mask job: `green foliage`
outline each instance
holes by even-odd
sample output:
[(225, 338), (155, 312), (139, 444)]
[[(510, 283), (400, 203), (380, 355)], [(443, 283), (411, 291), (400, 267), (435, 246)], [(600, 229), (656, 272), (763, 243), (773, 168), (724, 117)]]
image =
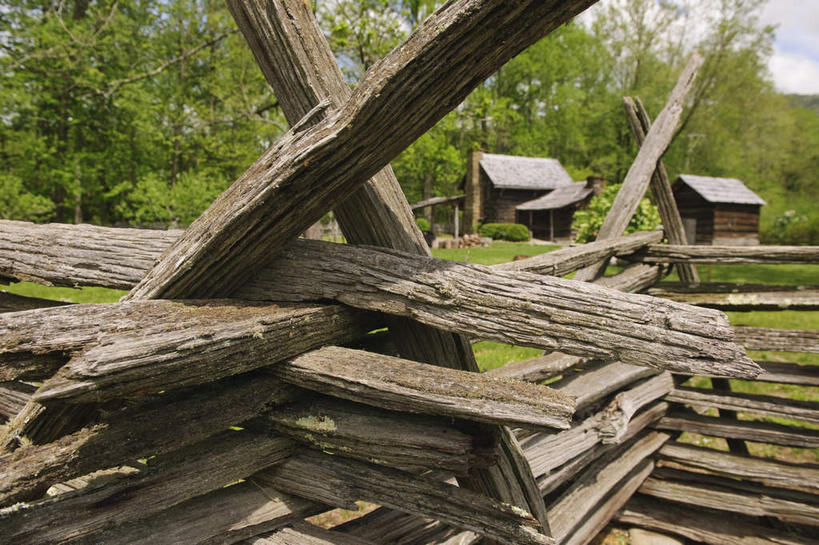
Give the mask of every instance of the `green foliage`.
[(54, 203), (44, 196), (36, 195), (26, 191), (20, 178), (12, 174), (0, 174), (0, 219), (33, 221), (34, 222), (46, 222), (54, 217)]
[(417, 219), (416, 217), (416, 223), (419, 228), (422, 232), (429, 232), (431, 231), (431, 227), (430, 223), (427, 219), (422, 217), (418, 217)]
[(140, 225), (159, 225), (167, 227), (186, 226), (196, 219), (225, 188), (227, 182), (206, 174), (196, 174), (187, 172), (180, 175), (175, 185), (169, 184), (166, 177), (151, 173), (139, 180), (122, 205), (121, 213), (129, 222)]
[[(609, 211), (620, 188), (620, 184), (606, 186), (602, 193), (592, 198), (588, 206), (575, 212), (572, 227), (577, 234), (576, 241), (583, 243), (595, 240), (605, 218)], [(641, 201), (626, 230), (627, 234), (638, 231), (648, 231), (656, 229), (662, 223), (657, 208), (645, 197)]]
[(525, 225), (509, 223), (488, 223), (479, 226), (479, 234), (484, 237), (489, 237), (495, 240), (504, 240), (516, 242), (529, 241), (529, 233), (528, 229)]

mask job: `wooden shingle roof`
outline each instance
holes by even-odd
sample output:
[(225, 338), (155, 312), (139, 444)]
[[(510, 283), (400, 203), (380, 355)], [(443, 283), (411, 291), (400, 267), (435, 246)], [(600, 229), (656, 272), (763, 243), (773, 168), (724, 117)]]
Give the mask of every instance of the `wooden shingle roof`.
[(484, 154), (480, 161), (480, 165), (492, 184), (497, 188), (510, 189), (550, 190), (575, 183), (556, 158), (539, 158), (492, 154)]
[(593, 190), (586, 182), (576, 182), (571, 185), (557, 188), (546, 195), (524, 203), (516, 207), (517, 210), (549, 210), (562, 208), (581, 201), (591, 194)]
[(743, 182), (738, 179), (700, 176), (688, 174), (681, 174), (678, 178), (678, 184), (680, 181), (695, 191), (707, 201), (713, 203), (747, 204), (758, 205), (764, 205), (768, 203), (748, 188)]

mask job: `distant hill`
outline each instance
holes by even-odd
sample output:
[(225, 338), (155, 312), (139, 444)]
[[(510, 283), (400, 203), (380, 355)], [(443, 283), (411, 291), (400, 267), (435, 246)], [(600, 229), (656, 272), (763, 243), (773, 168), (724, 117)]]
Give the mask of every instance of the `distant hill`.
[(819, 114), (819, 95), (816, 94), (810, 95), (788, 94), (788, 99), (795, 105), (803, 107), (811, 110)]

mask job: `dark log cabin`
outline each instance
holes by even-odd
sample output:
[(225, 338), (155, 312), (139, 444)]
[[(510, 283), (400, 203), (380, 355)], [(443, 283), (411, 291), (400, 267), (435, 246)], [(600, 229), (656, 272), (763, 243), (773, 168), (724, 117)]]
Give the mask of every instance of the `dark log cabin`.
[(673, 191), (684, 225), (689, 244), (720, 245), (759, 245), (759, 208), (767, 203), (737, 179), (709, 177), (681, 174), (673, 184)]
[(574, 182), (557, 159), (522, 157), (484, 153), (476, 151), (469, 153), (468, 165), (465, 180), (464, 228), (465, 232), (477, 232), (478, 223), (515, 223), (518, 219), (516, 210), (519, 205), (541, 197), (558, 188), (574, 186)]
[(571, 227), (575, 211), (586, 206), (593, 197), (601, 192), (605, 182), (603, 178), (595, 177), (590, 177), (584, 182), (576, 182), (571, 185), (560, 187), (542, 197), (527, 202), (517, 206), (516, 211), (517, 223), (527, 225), (535, 238), (550, 240), (570, 240), (574, 238)]

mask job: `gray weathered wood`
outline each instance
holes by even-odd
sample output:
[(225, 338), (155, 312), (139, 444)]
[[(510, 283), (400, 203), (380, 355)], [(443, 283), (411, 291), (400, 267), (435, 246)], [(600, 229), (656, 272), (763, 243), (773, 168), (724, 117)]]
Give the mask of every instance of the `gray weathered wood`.
[(549, 515), (553, 534), (557, 540), (561, 541), (592, 512), (599, 502), (642, 461), (660, 448), (671, 437), (664, 433), (652, 432), (608, 453), (588, 467), (549, 508)]
[(36, 225), (31, 223), (3, 220), (0, 241), (0, 276), (49, 285), (71, 286), (82, 285), (129, 289), (140, 280), (162, 252), (181, 236), (182, 231), (167, 231), (100, 227), (89, 225), (70, 225), (58, 224)]
[(722, 419), (700, 415), (692, 412), (675, 411), (661, 419), (655, 427), (659, 429), (678, 431), (683, 431), (716, 437), (728, 438), (802, 448), (819, 448), (819, 431), (808, 428), (796, 427), (761, 421), (729, 421)]
[(97, 424), (46, 444), (25, 446), (16, 450), (5, 458), (0, 473), (0, 506), (20, 501), (37, 499), (51, 485), (98, 469), (126, 464), (139, 458), (162, 454), (204, 439), (260, 414), (297, 394), (292, 386), (286, 385), (265, 373), (255, 372), (209, 384), (189, 391), (176, 391), (139, 404), (106, 413)]
[(510, 271), (524, 271), (555, 276), (562, 276), (589, 265), (616, 255), (626, 255), (637, 251), (649, 244), (653, 244), (662, 240), (663, 234), (660, 230), (636, 233), (606, 240), (600, 240), (585, 244), (571, 246), (525, 259), (496, 265), (494, 269)]
[(637, 381), (658, 374), (654, 369), (615, 362), (611, 363), (590, 362), (582, 373), (566, 374), (563, 379), (550, 385), (561, 393), (575, 398), (577, 405), (577, 411), (582, 411), (612, 393), (624, 387)]
[(237, 296), (251, 300), (276, 300), (333, 299), (355, 307), (411, 317), (426, 324), (480, 338), (632, 364), (666, 368), (683, 373), (753, 377), (759, 372), (757, 366), (730, 340), (732, 333), (726, 317), (722, 313), (680, 305), (641, 295), (634, 295), (575, 281), (523, 272), (496, 271), (488, 267), (413, 256), (397, 251), (301, 240), (289, 246), (276, 262), (238, 292)]
[(438, 520), (384, 508), (379, 508), (364, 516), (335, 527), (337, 530), (368, 539), (377, 543), (400, 543), (404, 545), (474, 545), (483, 539), (480, 535), (470, 531), (462, 531), (442, 523)]
[(716, 392), (712, 391), (686, 387), (678, 387), (666, 396), (666, 400), (696, 407), (724, 409), (738, 411), (783, 418), (802, 420), (819, 425), (819, 402), (801, 401), (766, 395)]
[(58, 306), (62, 306), (70, 303), (45, 299), (23, 296), (11, 293), (5, 290), (0, 290), (0, 313), (13, 312)]
[(712, 545), (804, 545), (805, 541), (801, 537), (772, 529), (759, 523), (757, 519), (697, 508), (638, 495), (629, 500), (625, 507), (617, 513), (615, 520), (622, 524), (633, 525), (682, 536), (697, 542), (703, 542)]
[(9, 419), (18, 414), (30, 399), (37, 388), (28, 384), (16, 381), (0, 382), (0, 417), (4, 417), (4, 419)]
[[(639, 203), (645, 195), (658, 162), (665, 152), (673, 137), (682, 112), (685, 99), (693, 84), (703, 60), (699, 54), (694, 53), (679, 78), (665, 106), (652, 125), (637, 155), (628, 172), (607, 216), (597, 235), (598, 240), (610, 239), (621, 235), (625, 230)], [(584, 281), (593, 280), (604, 272), (607, 259), (597, 264), (577, 272), (576, 279)]]
[(508, 379), (496, 379), (484, 374), (467, 372), (438, 367), (408, 360), (337, 347), (328, 347), (305, 354), (271, 369), (271, 373), (285, 381), (311, 390), (392, 410), (441, 415), (498, 424), (516, 424), (535, 427), (568, 429), (575, 403), (570, 398), (547, 387)]
[(795, 330), (753, 327), (745, 326), (735, 326), (734, 331), (737, 342), (750, 350), (764, 350), (794, 352), (802, 352), (819, 353), (819, 330)]
[(319, 396), (301, 396), (299, 400), (272, 411), (267, 417), (279, 432), (314, 448), (381, 465), (410, 470), (438, 469), (465, 476), (472, 467), (487, 467), (497, 462), (498, 452), (493, 444), (482, 444), (467, 433), (462, 432), (444, 419), (388, 411), (365, 405)]
[[(559, 488), (572, 481), (583, 469), (606, 453), (618, 447), (616, 443), (604, 444), (602, 442), (581, 453), (549, 473), (539, 476), (537, 480), (541, 492), (545, 495), (549, 495)], [(661, 418), (666, 412), (669, 404), (662, 402), (656, 402), (639, 413), (630, 420), (626, 431), (618, 440), (624, 442), (636, 436), (649, 426)]]
[(584, 545), (591, 542), (609, 523), (618, 510), (622, 508), (650, 474), (655, 465), (650, 459), (644, 459), (621, 481), (617, 484), (612, 493), (608, 496), (581, 520), (574, 530), (562, 540), (561, 545)]
[(295, 523), (290, 527), (281, 529), (269, 534), (252, 538), (245, 541), (245, 545), (378, 545), (374, 542), (335, 531), (326, 530), (302, 521)]
[(712, 284), (702, 284), (690, 287), (675, 283), (663, 283), (646, 291), (651, 295), (679, 302), (727, 311), (786, 310), (819, 310), (819, 289), (815, 287), (762, 285)]
[(247, 538), (299, 521), (308, 516), (318, 514), (326, 509), (312, 502), (285, 494), (261, 483), (255, 482), (251, 477), (240, 483), (219, 489), (173, 506), (154, 515), (128, 523), (115, 526), (94, 534), (88, 544), (123, 545), (178, 545), (195, 543), (199, 545), (224, 545), (239, 542)]
[(756, 264), (819, 263), (819, 246), (753, 246), (697, 245), (651, 244), (643, 251), (639, 252), (637, 257), (646, 263), (699, 263), (722, 264)]
[(632, 418), (641, 408), (658, 399), (667, 395), (674, 387), (674, 382), (670, 372), (664, 372), (658, 375), (648, 379), (636, 386), (617, 394), (604, 410), (600, 418), (600, 422), (597, 428), (604, 444), (621, 442), (629, 430), (629, 426)]
[(612, 276), (598, 278), (594, 283), (599, 286), (629, 293), (639, 292), (655, 284), (665, 276), (666, 272), (662, 267), (642, 264), (634, 264), (627, 267), (622, 271)]
[(246, 432), (228, 431), (217, 436), (156, 459), (127, 476), (96, 488), (91, 484), (88, 489), (76, 494), (65, 494), (27, 504), (18, 504), (0, 511), (0, 534), (15, 544), (32, 544), (63, 543), (68, 538), (91, 537), (97, 531), (148, 516), (252, 474), (279, 462), (291, 454), (292, 443), (289, 439)]
[[(207, 301), (134, 301), (125, 303), (78, 305), (0, 315), (0, 335), (6, 335), (0, 354), (28, 352), (70, 352), (70, 360), (53, 377), (45, 381), (34, 397), (35, 401), (69, 399), (73, 402), (97, 401), (122, 396), (136, 396), (208, 382), (270, 364), (325, 344), (350, 341), (361, 336), (377, 323), (358, 312), (339, 306), (263, 305), (231, 300)], [(15, 369), (0, 363), (4, 373), (14, 375)]]
[[(731, 453), (742, 455), (749, 455), (750, 453), (745, 442), (734, 438), (725, 438)], [(732, 393), (732, 387), (729, 379), (721, 378), (711, 378), (712, 389), (718, 392), (723, 392)], [(723, 408), (718, 410), (718, 416), (726, 420), (738, 420), (738, 413), (732, 410)]]
[(512, 378), (529, 382), (538, 382), (558, 376), (565, 371), (580, 363), (583, 359), (577, 356), (568, 355), (559, 352), (555, 352), (547, 355), (508, 364), (502, 367), (491, 369), (486, 372), (489, 376)]
[(819, 467), (794, 464), (769, 459), (741, 456), (706, 448), (673, 442), (665, 444), (659, 452), (661, 466), (690, 471), (706, 472), (725, 477), (747, 480), (773, 487), (780, 487), (811, 491), (814, 495), (819, 489)]
[[(681, 216), (672, 192), (671, 183), (662, 160), (659, 159), (651, 178), (650, 187), (662, 221), (664, 231), (671, 244), (685, 244), (687, 240)], [(643, 143), (651, 126), (650, 116), (639, 98), (623, 97), (623, 105), (634, 137), (639, 148)], [(688, 264), (679, 264), (677, 268), (681, 281), (685, 283), (699, 283), (699, 277), (695, 266)]]
[[(759, 486), (755, 492), (739, 490), (731, 487), (728, 479), (714, 480), (707, 483), (678, 481), (652, 476), (646, 480), (640, 488), (639, 492), (645, 495), (663, 499), (721, 511), (729, 511), (756, 517), (770, 516), (792, 523), (812, 525), (819, 525), (819, 505), (778, 497), (775, 489)], [(683, 472), (673, 472), (678, 475)], [(815, 503), (817, 498), (813, 497)]]
[(795, 363), (768, 361), (757, 361), (758, 365), (764, 370), (755, 380), (759, 381), (802, 385), (809, 386), (819, 386), (819, 367), (810, 364), (804, 365), (800, 365)]
[(351, 98), (316, 124), (302, 130), (292, 130), (280, 138), (255, 164), (205, 211), (130, 294), (129, 298), (164, 298), (206, 296), (229, 293), (255, 272), (289, 241), (360, 186), (464, 99), (468, 93), (515, 55), (592, 4), (594, 0), (527, 1), (513, 4), (500, 0), (461, 0), (448, 4), (424, 21), (407, 40), (370, 69), (358, 84)]
[(527, 512), (468, 490), (434, 480), (400, 471), (315, 452), (307, 451), (296, 455), (271, 470), (263, 480), (278, 489), (318, 502), (342, 506), (350, 505), (354, 500), (361, 499), (392, 508), (436, 519), (454, 526), (476, 531), (500, 542), (512, 545), (553, 543), (552, 539), (540, 533), (540, 524)]

